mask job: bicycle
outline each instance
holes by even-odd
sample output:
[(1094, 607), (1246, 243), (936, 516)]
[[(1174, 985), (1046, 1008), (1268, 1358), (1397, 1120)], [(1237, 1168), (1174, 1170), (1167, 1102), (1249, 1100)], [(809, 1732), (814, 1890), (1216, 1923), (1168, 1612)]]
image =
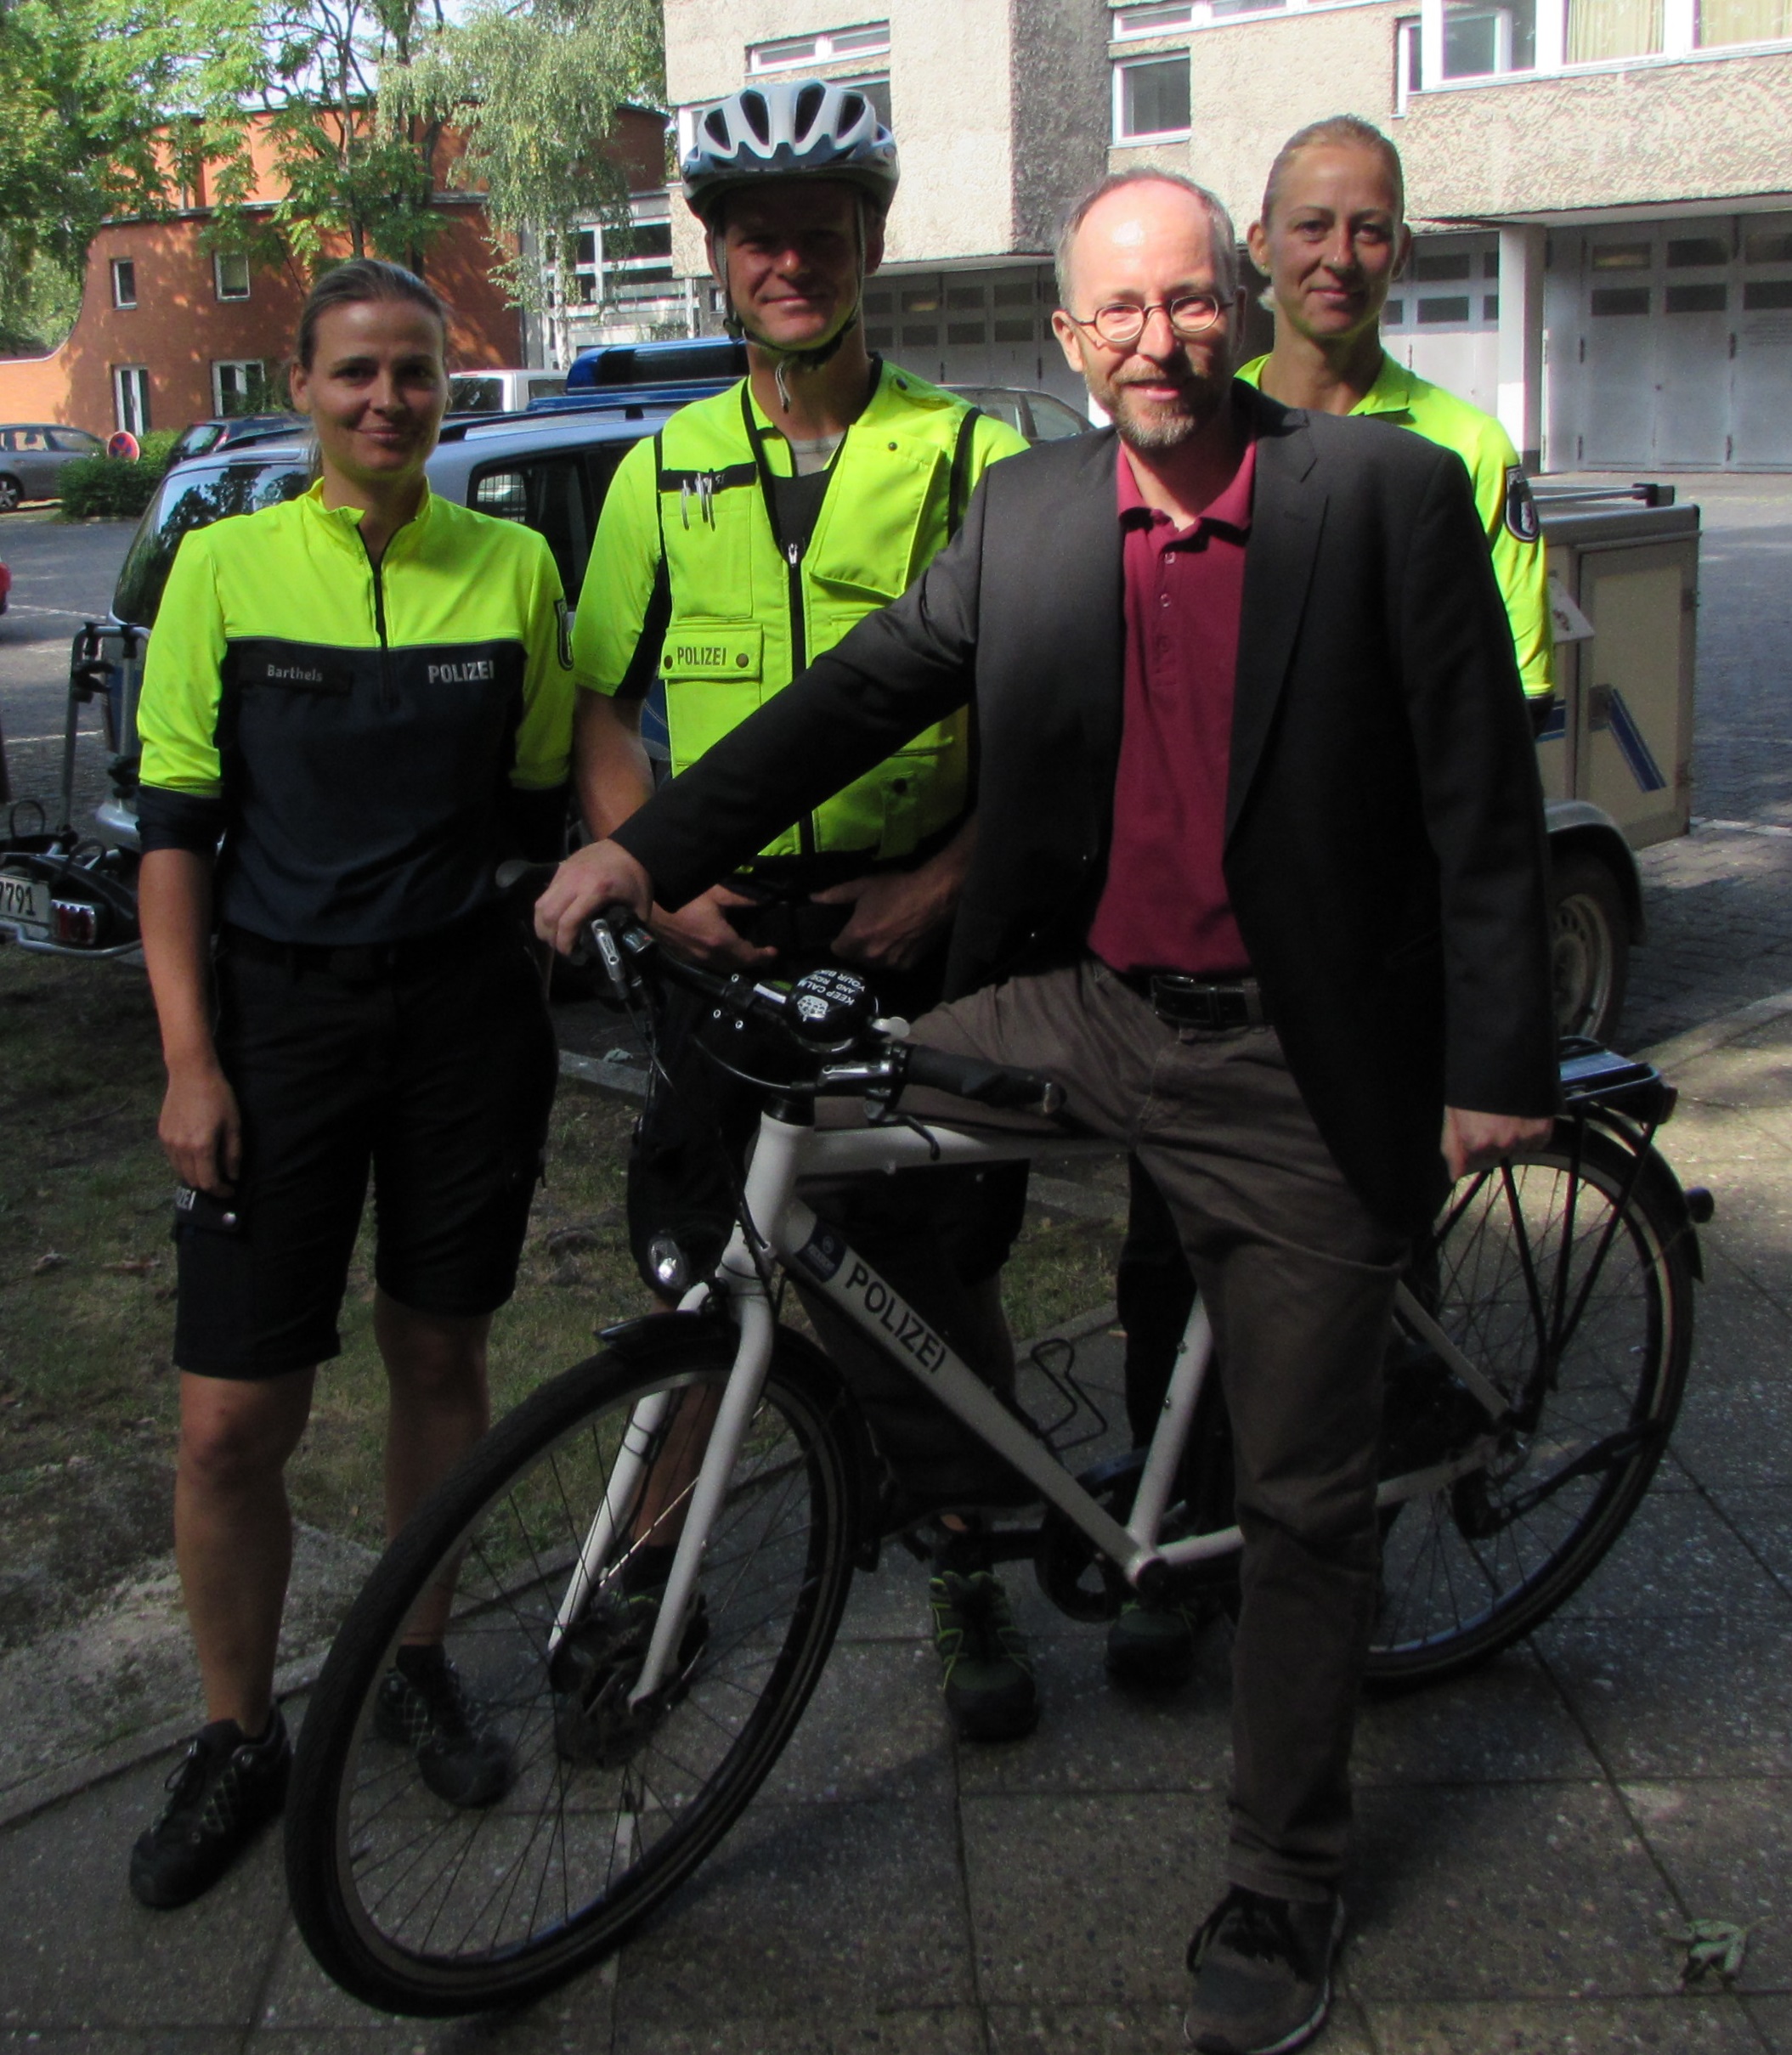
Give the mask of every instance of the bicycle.
[[(741, 1813), (789, 1739), (827, 1659), (855, 1570), (874, 1567), (889, 1522), (873, 1433), (837, 1369), (778, 1316), (781, 1273), (829, 1301), (1008, 1465), (1044, 1509), (1035, 1524), (1001, 1530), (1003, 1555), (1031, 1554), (1048, 1596), (1079, 1618), (1111, 1617), (1129, 1593), (1233, 1599), (1240, 1544), (1206, 1313), (1196, 1303), (1151, 1444), (1072, 1476), (1044, 1434), (1009, 1411), (908, 1303), (797, 1194), (801, 1179), (1114, 1148), (1066, 1138), (1050, 1081), (893, 1039), (856, 978), (822, 971), (786, 990), (681, 964), (617, 908), (590, 929), (605, 977), (619, 1002), (638, 1005), (648, 978), (677, 979), (707, 996), (723, 1038), (778, 1054), (732, 1239), (714, 1276), (676, 1312), (607, 1330), (601, 1352), (534, 1393), (472, 1451), (393, 1544), (343, 1623), (306, 1715), (288, 1811), (287, 1873), (297, 1923), (320, 1963), (345, 1990), (381, 2008), (427, 2016), (523, 2002), (599, 1959), (693, 1872)], [(1394, 1689), (1458, 1674), (1533, 1629), (1580, 1584), (1625, 1527), (1663, 1453), (1686, 1379), (1704, 1193), (1685, 1193), (1653, 1143), (1675, 1093), (1649, 1067), (1582, 1042), (1563, 1045), (1564, 1112), (1546, 1147), (1461, 1181), (1398, 1294), (1379, 1497), (1385, 1557), (1369, 1678)], [(455, 1590), (446, 1644), (512, 1746), (514, 1781), (492, 1807), (458, 1811), (430, 1794), (412, 1753), (376, 1732), (375, 1698), (408, 1622), (444, 1583)], [(904, 1087), (953, 1094), (957, 1125), (903, 1112)], [(866, 1125), (818, 1127), (818, 1104), (864, 1096)]]

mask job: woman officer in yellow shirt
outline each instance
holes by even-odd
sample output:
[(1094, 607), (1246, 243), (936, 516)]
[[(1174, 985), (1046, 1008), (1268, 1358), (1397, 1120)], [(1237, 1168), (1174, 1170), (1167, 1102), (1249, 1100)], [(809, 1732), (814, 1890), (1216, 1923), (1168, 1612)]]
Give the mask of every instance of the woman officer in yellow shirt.
[[(291, 1547), (282, 1471), (308, 1420), (316, 1364), (340, 1351), (336, 1323), (370, 1169), (378, 1214), (374, 1330), (390, 1384), (385, 1492), (391, 1532), (486, 1426), (485, 1344), (491, 1314), (512, 1293), (557, 1068), (539, 976), (516, 918), (496, 898), (494, 867), (565, 816), (573, 690), (559, 576), (540, 536), (431, 496), (423, 472), (446, 405), (447, 309), (422, 280), (393, 265), (359, 260), (325, 274), (303, 308), (290, 383), (315, 433), (320, 477), (299, 499), (188, 534), (171, 573), (150, 644), (141, 703), (141, 929), (169, 1078), (159, 1134), (180, 1180), (176, 1362), (182, 1373), (175, 1544), (208, 1707), (161, 1815), (133, 1847), (129, 1881), (144, 1905), (174, 1906), (207, 1889), (283, 1801), (291, 1748), (270, 1688)], [(396, 1657), (376, 1712), (382, 1734), (415, 1750), (425, 1782), (452, 1804), (491, 1804), (512, 1781), (511, 1753), (422, 1623)]]

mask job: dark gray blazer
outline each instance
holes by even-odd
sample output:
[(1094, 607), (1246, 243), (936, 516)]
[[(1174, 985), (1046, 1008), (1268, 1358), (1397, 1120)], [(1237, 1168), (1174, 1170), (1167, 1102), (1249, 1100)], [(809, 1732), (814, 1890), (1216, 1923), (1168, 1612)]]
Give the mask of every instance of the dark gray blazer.
[[(1309, 415), (1237, 387), (1238, 404), (1254, 409), (1259, 439), (1236, 681), (1224, 868), (1236, 917), (1302, 1092), (1347, 1177), (1383, 1217), (1409, 1226), (1427, 1217), (1442, 1191), (1438, 1141), (1444, 1105), (1518, 1115), (1546, 1114), (1556, 1103), (1543, 823), (1535, 754), (1505, 616), (1463, 467), (1455, 454), (1385, 423)], [(1111, 432), (1037, 447), (989, 469), (958, 535), (907, 594), (854, 631), (625, 825), (616, 838), (645, 865), (663, 904), (678, 906), (949, 709), (974, 699), (979, 728), (978, 841), (952, 940), (948, 989), (958, 991), (1079, 951), (1105, 876), (1122, 714), (1122, 568)]]

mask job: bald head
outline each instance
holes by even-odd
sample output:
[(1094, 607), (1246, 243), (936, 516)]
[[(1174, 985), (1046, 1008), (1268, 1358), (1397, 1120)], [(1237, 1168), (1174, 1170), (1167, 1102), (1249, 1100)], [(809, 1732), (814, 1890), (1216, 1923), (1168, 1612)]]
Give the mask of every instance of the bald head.
[(1060, 307), (1077, 306), (1077, 247), (1086, 240), (1114, 249), (1133, 249), (1168, 238), (1185, 240), (1191, 230), (1206, 241), (1215, 292), (1228, 300), (1237, 288), (1236, 234), (1226, 209), (1214, 194), (1173, 172), (1148, 169), (1116, 173), (1103, 179), (1077, 202), (1067, 216), (1056, 249), (1056, 280)]

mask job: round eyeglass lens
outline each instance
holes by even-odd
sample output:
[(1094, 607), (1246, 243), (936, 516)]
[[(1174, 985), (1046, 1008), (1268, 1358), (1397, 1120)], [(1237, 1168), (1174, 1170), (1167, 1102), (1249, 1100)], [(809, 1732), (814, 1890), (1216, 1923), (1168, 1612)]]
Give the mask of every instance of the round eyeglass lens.
[[(1140, 336), (1150, 313), (1162, 302), (1144, 308), (1127, 303), (1115, 303), (1097, 308), (1091, 325), (1103, 341), (1116, 346), (1130, 344)], [(1207, 296), (1188, 295), (1164, 306), (1173, 334), (1179, 339), (1190, 340), (1205, 332), (1214, 325), (1221, 311), (1218, 302)]]

